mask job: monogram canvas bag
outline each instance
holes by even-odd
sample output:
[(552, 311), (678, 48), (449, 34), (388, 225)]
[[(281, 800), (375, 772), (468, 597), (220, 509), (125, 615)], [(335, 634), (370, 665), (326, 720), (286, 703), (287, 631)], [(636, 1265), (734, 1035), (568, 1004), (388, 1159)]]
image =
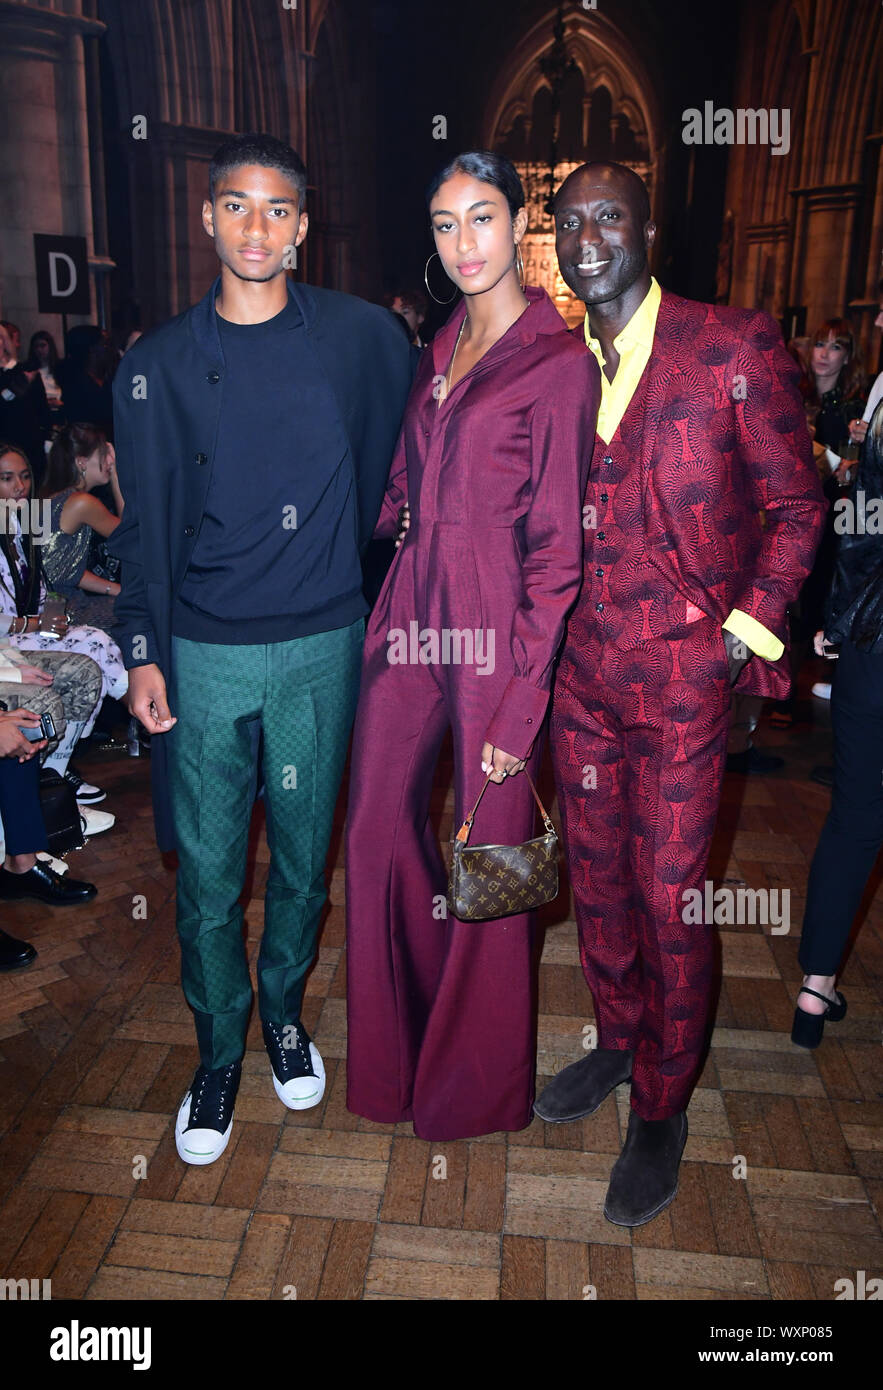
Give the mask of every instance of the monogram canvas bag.
[(524, 772), (540, 811), (546, 830), (546, 834), (519, 845), (494, 845), (468, 846), (468, 840), (478, 806), (490, 781), (488, 777), (470, 813), (464, 821), (454, 841), (447, 897), (448, 912), (462, 921), (483, 921), (526, 912), (554, 899), (558, 892), (558, 839), (554, 826), (539, 797), (526, 768)]

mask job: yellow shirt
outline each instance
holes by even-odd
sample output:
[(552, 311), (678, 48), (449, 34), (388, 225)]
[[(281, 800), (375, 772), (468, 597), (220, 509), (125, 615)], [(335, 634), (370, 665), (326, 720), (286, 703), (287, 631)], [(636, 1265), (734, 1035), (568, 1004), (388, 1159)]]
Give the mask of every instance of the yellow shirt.
[[(614, 347), (619, 356), (619, 365), (611, 382), (604, 372), (605, 361), (600, 341), (591, 335), (588, 311), (585, 318), (585, 341), (601, 366), (601, 399), (598, 416), (597, 431), (603, 442), (609, 443), (619, 426), (643, 374), (651, 354), (662, 289), (652, 276), (650, 287), (644, 299), (629, 321), (614, 339)], [(775, 635), (750, 615), (735, 608), (722, 626), (732, 633), (752, 651), (767, 660), (778, 660), (784, 652), (784, 645)]]
[(619, 366), (611, 382), (603, 371), (605, 361), (600, 341), (591, 335), (588, 311), (585, 318), (585, 335), (586, 343), (597, 359), (601, 368), (602, 393), (598, 416), (597, 432), (605, 443), (609, 443), (620, 423), (639, 383), (651, 354), (662, 290), (654, 276), (646, 296), (632, 317), (614, 340), (614, 347), (619, 355)]

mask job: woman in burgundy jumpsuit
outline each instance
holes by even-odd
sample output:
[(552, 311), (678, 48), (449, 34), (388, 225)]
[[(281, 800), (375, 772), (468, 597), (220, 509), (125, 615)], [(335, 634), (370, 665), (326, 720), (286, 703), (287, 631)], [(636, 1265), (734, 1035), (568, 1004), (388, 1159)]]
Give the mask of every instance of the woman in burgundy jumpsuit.
[(534, 835), (534, 803), (526, 778), (515, 775), (526, 764), (535, 781), (554, 662), (582, 574), (582, 504), (594, 438), (601, 382), (595, 358), (572, 336), (544, 290), (519, 286), (514, 255), (526, 225), (520, 180), (508, 161), (484, 153), (459, 156), (429, 189), (433, 229), (443, 266), (465, 297), (420, 359), (376, 535), (395, 535), (401, 506), (407, 502), (411, 521), (368, 622), (352, 757), (346, 845), (348, 1023), (347, 1108), (378, 1123), (411, 1120), (419, 1137), (444, 1140), (523, 1128), (530, 1122), (535, 1080), (536, 999), (532, 967), (533, 913), (470, 924), (445, 914), (446, 872), (429, 812), (434, 771), (445, 732), (452, 728), (456, 824), (465, 817), (485, 781), (485, 759), (497, 784), (488, 788), (477, 813), (471, 843), (518, 843)]

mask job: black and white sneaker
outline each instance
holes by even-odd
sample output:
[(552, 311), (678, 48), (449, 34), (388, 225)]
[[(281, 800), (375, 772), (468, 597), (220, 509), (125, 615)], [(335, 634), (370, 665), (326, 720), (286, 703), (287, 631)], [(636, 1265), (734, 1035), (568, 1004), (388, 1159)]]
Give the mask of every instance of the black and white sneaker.
[(188, 1164), (205, 1165), (212, 1163), (222, 1154), (228, 1143), (232, 1129), (233, 1113), (241, 1076), (241, 1061), (222, 1068), (210, 1070), (201, 1065), (197, 1068), (192, 1085), (182, 1101), (177, 1117), (175, 1133), (177, 1151), (180, 1158)]
[(115, 816), (108, 812), (104, 812), (77, 802), (83, 836), (90, 837), (108, 830), (115, 824)]
[(289, 1109), (300, 1110), (311, 1108), (321, 1101), (325, 1087), (325, 1070), (321, 1056), (301, 1023), (297, 1020), (294, 1024), (279, 1025), (263, 1022), (263, 1037), (271, 1063), (274, 1086), (277, 1096)]
[(106, 797), (106, 792), (97, 786), (87, 782), (70, 764), (63, 775), (64, 780), (74, 789), (76, 800), (84, 804), (93, 804), (103, 801)]

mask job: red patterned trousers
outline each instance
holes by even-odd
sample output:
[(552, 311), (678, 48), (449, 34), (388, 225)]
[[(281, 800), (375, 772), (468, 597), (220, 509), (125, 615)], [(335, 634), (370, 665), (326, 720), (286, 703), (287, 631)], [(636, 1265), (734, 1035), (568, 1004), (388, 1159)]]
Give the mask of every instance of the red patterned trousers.
[(720, 624), (705, 615), (688, 624), (684, 600), (663, 601), (664, 620), (640, 640), (606, 639), (590, 618), (572, 620), (556, 682), (551, 725), (551, 747), (585, 977), (594, 1000), (601, 1048), (634, 1050), (631, 1105), (644, 1120), (659, 1120), (685, 1109), (702, 1063), (710, 1015), (715, 942), (713, 926), (684, 923), (684, 891), (703, 887), (725, 762), (731, 696)]

